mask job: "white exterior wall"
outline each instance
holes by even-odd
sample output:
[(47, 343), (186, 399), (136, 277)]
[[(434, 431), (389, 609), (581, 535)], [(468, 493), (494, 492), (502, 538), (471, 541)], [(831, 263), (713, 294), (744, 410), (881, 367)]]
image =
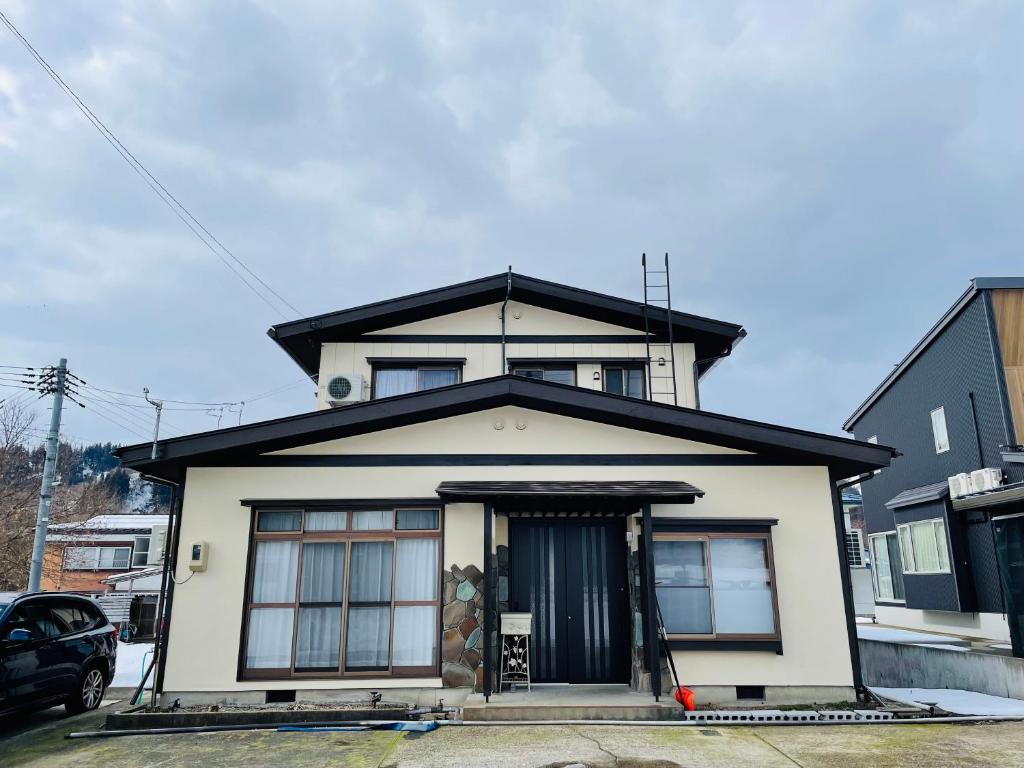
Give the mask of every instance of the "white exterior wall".
[[(360, 373), (369, 384), (372, 371), (366, 357), (421, 358), (465, 358), (463, 382), (503, 375), (500, 343), (438, 343), (394, 342), (387, 339), (388, 335), (500, 335), (500, 303), (374, 332), (381, 340), (370, 343), (354, 342), (322, 344), (317, 408), (329, 408), (326, 386), (334, 375)], [(643, 335), (634, 330), (510, 301), (506, 313), (506, 336), (567, 335), (594, 336), (605, 335), (636, 336), (636, 343), (506, 343), (506, 359), (599, 358), (645, 358), (647, 353)], [(693, 407), (696, 401), (693, 378), (694, 344), (678, 343), (673, 346), (679, 406)], [(602, 390), (602, 381), (593, 379), (594, 372), (602, 370), (600, 363), (578, 363), (577, 368), (577, 386)], [(671, 403), (671, 397), (659, 396), (655, 400)], [(657, 389), (665, 388), (665, 382), (659, 382)]]
[[(840, 579), (841, 558), (836, 545), (828, 473), (824, 467), (594, 466), (402, 467), (218, 467), (189, 469), (184, 491), (178, 580), (187, 577), (187, 551), (195, 540), (209, 543), (209, 569), (176, 586), (165, 683), (166, 691), (237, 692), (282, 689), (408, 688), (441, 686), (439, 678), (411, 679), (366, 678), (321, 680), (236, 681), (251, 512), (239, 503), (243, 498), (310, 499), (430, 497), (442, 480), (686, 480), (707, 493), (693, 505), (658, 505), (653, 514), (710, 517), (776, 517), (779, 521), (772, 533), (784, 656), (769, 652), (704, 651), (675, 652), (676, 664), (686, 685), (851, 686), (852, 678)], [(510, 407), (326, 443), (288, 453), (344, 452), (357, 453), (548, 453), (738, 453), (726, 449)], [(480, 504), (459, 504), (446, 507), (442, 564), (482, 564), (483, 528)], [(495, 421), (526, 421), (528, 429), (494, 429)], [(500, 516), (496, 524), (496, 542), (505, 539)]]
[(879, 604), (875, 606), (875, 619), (879, 624), (923, 631), (961, 635), (1010, 643), (1010, 631), (1005, 614), (987, 613), (967, 613), (923, 610)]

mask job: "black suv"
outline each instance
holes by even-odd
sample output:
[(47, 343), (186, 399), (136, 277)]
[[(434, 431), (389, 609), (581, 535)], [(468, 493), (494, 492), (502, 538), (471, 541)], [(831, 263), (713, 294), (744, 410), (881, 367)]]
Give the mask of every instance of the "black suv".
[(65, 593), (0, 593), (0, 717), (18, 710), (40, 708), (62, 702), (70, 715), (97, 708), (115, 673), (117, 631), (94, 601), (82, 596)]

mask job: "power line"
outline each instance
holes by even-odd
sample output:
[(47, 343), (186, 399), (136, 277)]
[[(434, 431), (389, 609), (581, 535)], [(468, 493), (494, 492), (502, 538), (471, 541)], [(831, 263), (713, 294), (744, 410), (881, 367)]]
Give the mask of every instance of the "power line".
[(121, 157), (191, 232), (255, 294), (277, 313), (281, 310), (241, 274), (211, 243), (216, 244), (219, 248), (268, 292), (298, 316), (303, 314), (262, 279), (240, 258), (224, 245), (154, 176), (93, 112), (21, 33), (1, 10), (0, 20), (19, 40), (54, 82), (68, 95), (79, 110)]

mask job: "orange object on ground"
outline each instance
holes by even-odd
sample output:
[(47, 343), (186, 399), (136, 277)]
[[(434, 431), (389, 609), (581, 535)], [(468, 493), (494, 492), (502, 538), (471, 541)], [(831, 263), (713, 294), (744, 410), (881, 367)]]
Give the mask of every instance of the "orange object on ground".
[(683, 706), (684, 710), (689, 711), (695, 711), (695, 696), (692, 690), (682, 686), (675, 688), (674, 697), (677, 702)]

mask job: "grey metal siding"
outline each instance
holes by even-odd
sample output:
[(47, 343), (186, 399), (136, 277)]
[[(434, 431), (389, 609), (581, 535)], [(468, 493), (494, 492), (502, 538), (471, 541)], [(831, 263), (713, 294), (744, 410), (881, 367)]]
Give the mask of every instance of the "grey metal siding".
[[(1024, 465), (1003, 464), (999, 447), (1007, 441), (998, 359), (994, 353), (986, 291), (978, 294), (901, 376), (878, 399), (853, 426), (856, 438), (864, 440), (877, 435), (879, 443), (892, 445), (903, 453), (890, 467), (862, 484), (865, 519), (868, 534), (895, 529), (894, 514), (884, 503), (907, 489), (943, 481), (951, 475), (988, 466), (1003, 467), (1009, 482), (1024, 481)], [(983, 610), (1001, 610), (1002, 600), (997, 579), (988, 567), (993, 557), (981, 532), (958, 524), (949, 536), (958, 548), (963, 544), (963, 557), (970, 560), (965, 575)], [(933, 577), (907, 577), (907, 607), (952, 606), (957, 592)], [(930, 413), (941, 405), (944, 409), (951, 449), (939, 455), (935, 452)], [(976, 410), (981, 453), (975, 430), (974, 410)], [(968, 597), (961, 585), (960, 597)]]

